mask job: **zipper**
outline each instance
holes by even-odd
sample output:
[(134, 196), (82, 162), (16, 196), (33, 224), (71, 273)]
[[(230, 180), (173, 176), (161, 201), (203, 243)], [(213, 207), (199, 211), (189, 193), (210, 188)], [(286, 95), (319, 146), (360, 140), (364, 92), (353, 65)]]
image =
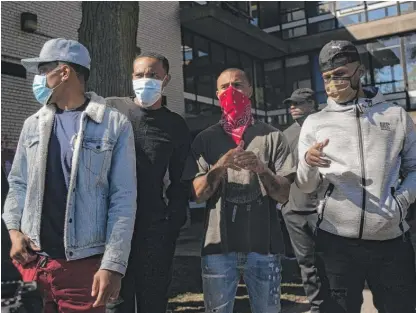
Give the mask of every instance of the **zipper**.
[(391, 194), (399, 210), (399, 216), (400, 220), (399, 227), (402, 232), (402, 236), (404, 243), (406, 240), (406, 238), (404, 230), (403, 221), (403, 210), (400, 204), (395, 195), (395, 191), (396, 191), (394, 187), (391, 187)]
[(365, 168), (364, 157), (364, 150), (363, 145), (362, 130), (360, 121), (359, 116), (360, 118), (360, 110), (358, 106), (358, 104), (356, 104), (356, 119), (357, 123), (360, 155), (361, 171), (362, 179), (361, 177), (362, 191), (362, 207), (360, 223), (359, 235), (358, 238), (361, 239), (363, 234), (364, 223), (366, 206), (366, 188), (365, 190), (366, 182)]
[(323, 201), (320, 203), (319, 204), (317, 209), (318, 213), (318, 218), (314, 232), (315, 237), (316, 236), (318, 232), (319, 227), (323, 220), (323, 217), (326, 206), (329, 199), (333, 192), (334, 188), (334, 184), (330, 183), (328, 187), (325, 192)]

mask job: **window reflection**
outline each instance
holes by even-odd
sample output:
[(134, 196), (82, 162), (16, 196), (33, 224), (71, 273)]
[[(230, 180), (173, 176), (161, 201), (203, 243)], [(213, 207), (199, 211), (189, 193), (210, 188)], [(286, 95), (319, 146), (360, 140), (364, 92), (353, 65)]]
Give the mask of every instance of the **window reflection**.
[(381, 92), (386, 94), (404, 91), (404, 75), (401, 63), (400, 38), (398, 37), (393, 37), (386, 39), (381, 39), (369, 45), (370, 50), (372, 57), (373, 72), (375, 85), (380, 88)]
[(339, 17), (338, 19), (339, 27), (346, 26), (362, 23), (366, 21), (365, 13), (363, 12), (361, 13), (348, 15)]
[(416, 10), (416, 3), (414, 2), (407, 2), (405, 3), (400, 3), (400, 10), (401, 14), (411, 13), (412, 12)]
[(302, 26), (300, 27), (299, 27), (288, 29), (283, 30), (282, 37), (284, 39), (288, 39), (303, 36), (307, 34), (307, 28), (306, 26)]
[[(416, 92), (416, 33), (413, 33), (408, 35), (404, 37), (405, 57), (406, 64), (406, 68), (408, 80), (408, 86), (409, 92), (413, 92), (412, 93)], [(413, 100), (416, 100), (416, 96), (415, 99)]]
[(276, 60), (274, 61), (270, 61), (265, 63), (264, 67), (265, 77), (265, 97), (267, 102), (267, 106), (270, 110), (284, 108), (283, 101), (286, 97), (285, 98), (284, 81), (284, 73), (283, 62), (280, 60)]
[(336, 1), (336, 6), (337, 10), (343, 10), (348, 9), (355, 8), (364, 4), (364, 1)]

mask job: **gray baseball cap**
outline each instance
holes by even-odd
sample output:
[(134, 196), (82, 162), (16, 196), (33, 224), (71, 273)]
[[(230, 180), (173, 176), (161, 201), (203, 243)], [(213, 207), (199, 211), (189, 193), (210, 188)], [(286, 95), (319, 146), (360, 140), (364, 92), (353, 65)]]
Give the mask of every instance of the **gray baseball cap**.
[(34, 58), (22, 59), (21, 62), (28, 72), (38, 74), (38, 67), (40, 63), (45, 63), (57, 61), (68, 62), (80, 65), (90, 70), (90, 63), (91, 61), (89, 53), (85, 46), (78, 42), (74, 40), (69, 40), (62, 38), (56, 38), (48, 41), (44, 44), (40, 52), (39, 57)]

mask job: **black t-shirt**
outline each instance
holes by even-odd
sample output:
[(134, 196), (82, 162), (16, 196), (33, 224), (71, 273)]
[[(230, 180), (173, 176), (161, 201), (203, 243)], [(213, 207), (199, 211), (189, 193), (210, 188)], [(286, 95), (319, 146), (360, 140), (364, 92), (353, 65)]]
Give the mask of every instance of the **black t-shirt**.
[(155, 110), (144, 109), (135, 104), (133, 98), (121, 98), (115, 97), (106, 99), (108, 105), (115, 108), (128, 117), (132, 124), (135, 140), (138, 189), (138, 206), (135, 220), (141, 224), (140, 229), (146, 229), (152, 221), (171, 220), (180, 227), (185, 220), (190, 191), (190, 184), (182, 181), (182, 175), (190, 149), (191, 139), (189, 130), (183, 118), (165, 107)]

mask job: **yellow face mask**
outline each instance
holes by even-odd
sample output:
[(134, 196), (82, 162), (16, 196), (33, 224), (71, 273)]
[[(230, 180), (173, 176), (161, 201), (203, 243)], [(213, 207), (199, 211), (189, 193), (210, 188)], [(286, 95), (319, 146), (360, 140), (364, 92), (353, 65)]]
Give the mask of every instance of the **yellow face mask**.
[(337, 103), (341, 104), (346, 103), (354, 99), (357, 93), (358, 92), (351, 87), (351, 83), (349, 80), (345, 81), (341, 84), (340, 85), (338, 81), (331, 80), (331, 82), (330, 83), (326, 85), (326, 91), (329, 98), (331, 98)]
[(341, 104), (347, 103), (355, 98), (358, 92), (358, 88), (352, 88), (352, 79), (355, 75), (359, 67), (357, 67), (352, 76), (344, 77), (333, 77), (330, 82), (325, 84), (326, 92), (329, 98), (333, 99), (336, 103)]

